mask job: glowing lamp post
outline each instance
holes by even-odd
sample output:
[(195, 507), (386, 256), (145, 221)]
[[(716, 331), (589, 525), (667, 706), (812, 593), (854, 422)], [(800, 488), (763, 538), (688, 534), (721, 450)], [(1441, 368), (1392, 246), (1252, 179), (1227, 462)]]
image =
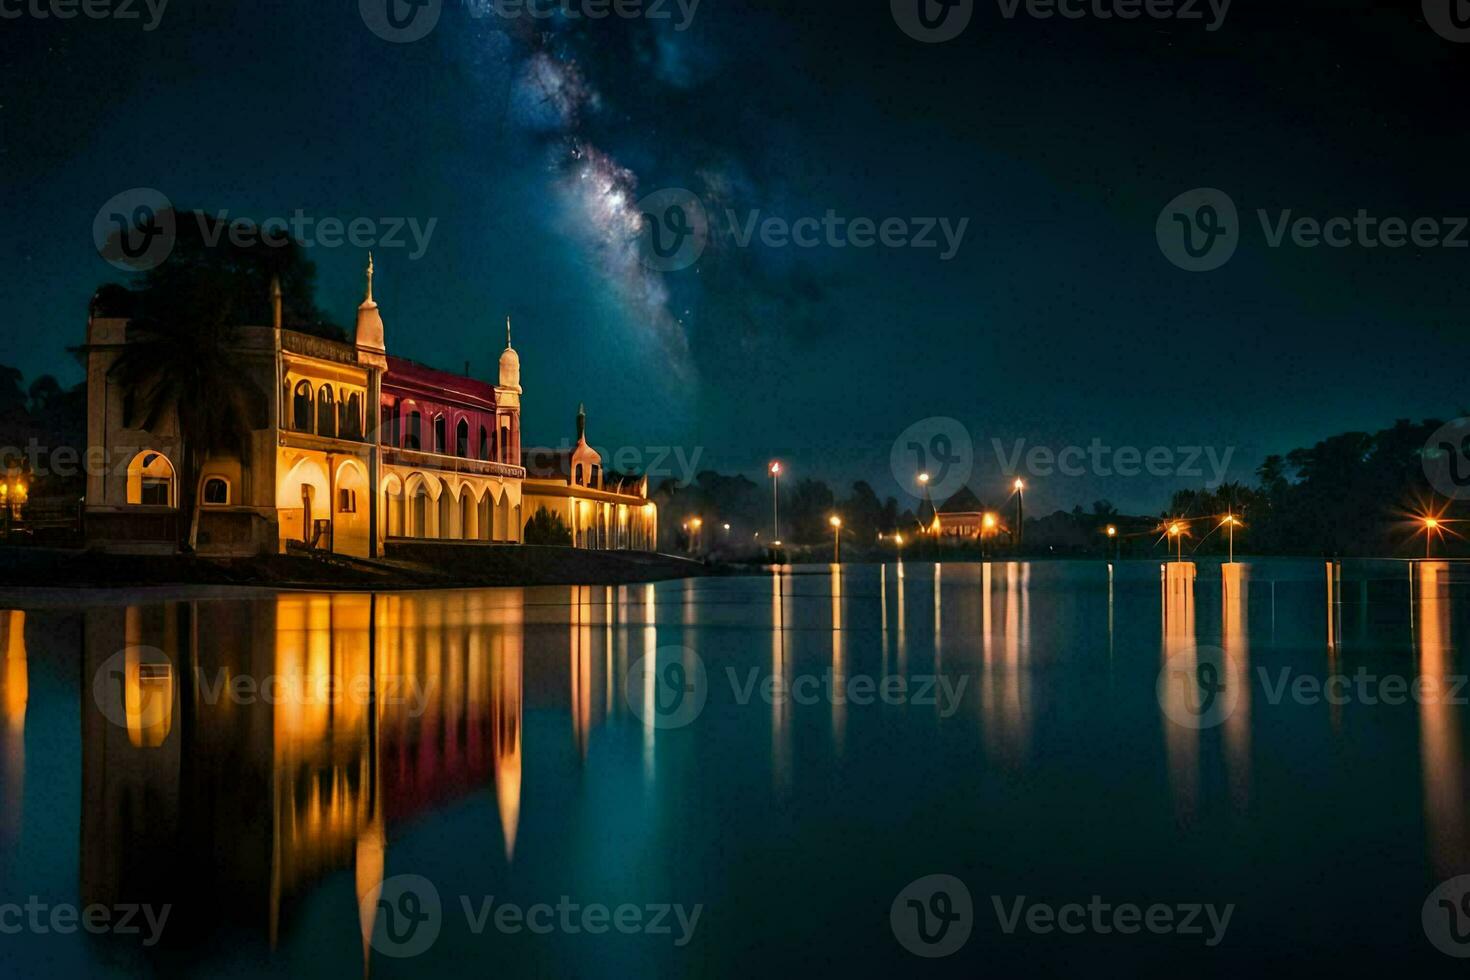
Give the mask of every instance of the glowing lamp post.
[(985, 546), (986, 538), (994, 534), (998, 521), (995, 514), (991, 513), (985, 513), (982, 518), (982, 531), (981, 535), (982, 543), (982, 557), (986, 556), (986, 548)]
[(778, 548), (780, 544), (779, 521), (779, 495), (778, 491), (779, 477), (782, 471), (781, 462), (772, 460), (769, 464), (768, 471), (773, 483), (773, 533), (772, 538)]
[(1222, 523), (1228, 527), (1229, 547), (1229, 563), (1234, 564), (1233, 553), (1233, 535), (1235, 527), (1241, 523), (1233, 514), (1227, 514)]
[(1426, 541), (1425, 560), (1432, 558), (1431, 546), (1435, 536), (1439, 533), (1441, 525), (1439, 520), (1434, 517), (1427, 517), (1423, 519)]
[(1177, 561), (1182, 563), (1182, 540), (1184, 528), (1181, 523), (1176, 521), (1171, 523), (1168, 528), (1168, 534), (1177, 540)]
[[(929, 491), (930, 475), (926, 472), (922, 472), (917, 475), (917, 480), (921, 488), (921, 498), (926, 503), (930, 502)], [(921, 518), (920, 525), (920, 534), (925, 533), (929, 528), (924, 525)]]
[(1016, 526), (1012, 535), (1015, 546), (1019, 551), (1023, 532), (1023, 514), (1024, 482), (1019, 476), (1014, 482), (1013, 487), (1016, 498)]
[(698, 546), (702, 544), (702, 527), (703, 523), (701, 518), (695, 517), (689, 522), (693, 533), (693, 539), (696, 543), (696, 551), (698, 550)]
[(1118, 530), (1115, 525), (1109, 524), (1106, 528), (1106, 534), (1108, 538), (1115, 546), (1115, 558), (1120, 555), (1120, 543), (1118, 540)]
[(834, 535), (834, 562), (840, 564), (840, 538), (842, 523), (841, 517), (834, 515), (829, 518), (829, 523), (833, 529)]

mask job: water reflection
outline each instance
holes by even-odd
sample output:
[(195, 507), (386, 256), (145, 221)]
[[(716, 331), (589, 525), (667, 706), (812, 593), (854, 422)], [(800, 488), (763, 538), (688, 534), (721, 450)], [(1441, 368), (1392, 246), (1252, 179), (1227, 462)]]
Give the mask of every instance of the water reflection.
[(1470, 870), (1466, 845), (1464, 756), (1460, 720), (1454, 692), (1458, 692), (1451, 641), (1449, 589), (1450, 567), (1447, 562), (1423, 561), (1413, 566), (1417, 647), (1419, 675), (1430, 695), (1419, 699), (1420, 722), (1419, 727), (1425, 813), (1431, 860), (1439, 877), (1448, 877)]
[(0, 611), (0, 770), (4, 776), (0, 783), (5, 803), (0, 809), (0, 845), (8, 846), (19, 838), (25, 781), (25, 723), (29, 692), (28, 668), (25, 641), (25, 612), (16, 611)]
[(1249, 803), (1251, 778), (1251, 718), (1250, 647), (1248, 621), (1249, 567), (1241, 563), (1227, 563), (1221, 566), (1222, 579), (1221, 634), (1227, 685), (1233, 685), (1237, 693), (1234, 709), (1224, 722), (1223, 735), (1233, 803), (1240, 809)]
[(1030, 653), (1029, 565), (1012, 562), (1003, 564), (1004, 594), (997, 596), (993, 563), (986, 562), (981, 569), (982, 674), (980, 687), (987, 749), (992, 758), (1014, 767), (1020, 767), (1025, 761), (1030, 735), (1030, 703), (1029, 674), (1024, 662)]
[[(1196, 648), (1195, 595), (1196, 566), (1192, 563), (1170, 562), (1161, 570), (1162, 614), (1162, 662), (1168, 664), (1172, 676), (1193, 677), (1198, 667), (1198, 652)], [(1170, 683), (1165, 686), (1168, 703), (1163, 722), (1171, 788), (1177, 817), (1183, 821), (1194, 814), (1198, 799), (1198, 772), (1199, 730), (1172, 722), (1169, 718), (1186, 716), (1190, 711), (1186, 700), (1192, 696), (1192, 687), (1182, 683)]]

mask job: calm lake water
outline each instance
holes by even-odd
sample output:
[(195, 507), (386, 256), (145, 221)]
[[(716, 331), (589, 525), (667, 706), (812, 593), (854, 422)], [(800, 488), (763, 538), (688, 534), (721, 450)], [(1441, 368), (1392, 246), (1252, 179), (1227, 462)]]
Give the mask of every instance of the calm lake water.
[(1470, 872), (1463, 650), (1470, 625), (1470, 567), (1436, 564), (1270, 561), (1165, 575), (1158, 563), (915, 564), (784, 569), (781, 574), (622, 586), (387, 594), (107, 597), (88, 604), (0, 595), (0, 894), (0, 973), (261, 975), (730, 976), (812, 974), (1054, 975), (1093, 967), (1111, 975), (1185, 967), (1214, 977), (1266, 965), (1361, 973), (1449, 971), (1460, 966), (1433, 943), (1470, 955), (1470, 919), (1450, 878)]

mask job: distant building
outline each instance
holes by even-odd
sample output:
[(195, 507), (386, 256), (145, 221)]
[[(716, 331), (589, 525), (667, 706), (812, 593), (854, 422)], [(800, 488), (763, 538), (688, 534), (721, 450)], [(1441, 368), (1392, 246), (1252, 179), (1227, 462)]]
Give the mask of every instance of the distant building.
[[(380, 309), (372, 297), (372, 261), (368, 261), (366, 297), (358, 309), (354, 341), (346, 344), (282, 328), (279, 288), (273, 291), (274, 323), (269, 327), (239, 327), (231, 353), (240, 373), (260, 394), (262, 417), (249, 421), (246, 453), (205, 458), (197, 465), (197, 526), (185, 528), (179, 483), (185, 447), (175, 412), (168, 412), (145, 430), (135, 408), (139, 392), (127, 390), (114, 369), (130, 342), (128, 319), (92, 316), (87, 327), (88, 445), (101, 453), (106, 465), (89, 467), (84, 515), (88, 544), (110, 550), (169, 552), (186, 536), (200, 553), (219, 555), (275, 554), (300, 547), (359, 557), (382, 556), (395, 539), (515, 544), (521, 542), (527, 514), (522, 496), (520, 361), (507, 329), (496, 384), (446, 372), (388, 355)], [(630, 507), (646, 504), (646, 487), (617, 485), (616, 503)], [(614, 536), (611, 527), (588, 541), (629, 541), (624, 547), (653, 547), (647, 535)], [(603, 494), (601, 476), (584, 489)]]
[[(982, 534), (993, 535), (999, 530), (999, 522), (994, 513), (987, 510), (969, 487), (963, 487), (936, 508), (930, 504), (926, 512), (921, 510), (922, 532), (943, 539), (978, 539)], [(985, 522), (988, 513), (992, 522), (988, 527)]]
[(648, 477), (606, 472), (600, 454), (587, 443), (585, 407), (579, 406), (576, 424), (577, 442), (570, 451), (530, 450), (527, 454), (528, 475), (523, 486), (527, 520), (541, 508), (561, 517), (571, 531), (575, 547), (621, 550), (655, 550), (657, 538), (657, 507), (648, 497)]

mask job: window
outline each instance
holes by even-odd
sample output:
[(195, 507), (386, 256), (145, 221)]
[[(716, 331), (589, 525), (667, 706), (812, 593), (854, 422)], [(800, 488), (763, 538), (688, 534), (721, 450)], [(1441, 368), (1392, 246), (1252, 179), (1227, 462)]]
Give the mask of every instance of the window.
[(361, 396), (356, 392), (352, 392), (349, 396), (345, 397), (340, 404), (340, 413), (341, 421), (339, 432), (342, 437), (357, 440), (362, 438), (361, 411)]
[(316, 434), (331, 437), (337, 434), (336, 408), (333, 390), (330, 385), (322, 385), (319, 391), (318, 398), (317, 425)]
[(405, 448), (412, 450), (420, 450), (422, 434), (422, 417), (419, 412), (415, 411), (409, 414), (407, 438)]
[(456, 455), (467, 458), (469, 455), (469, 424), (463, 417), (458, 423), (456, 429)]
[(204, 482), (202, 500), (205, 505), (229, 505), (229, 482), (222, 477), (209, 477)]
[(443, 415), (439, 415), (435, 417), (433, 424), (434, 430), (433, 434), (434, 438), (433, 451), (441, 454), (447, 452), (446, 423)]
[(575, 467), (574, 476), (574, 483), (579, 486), (584, 485), (583, 468), (583, 464), (578, 463)]
[(356, 513), (356, 492), (351, 489), (343, 488), (339, 490), (338, 507), (338, 511), (344, 513)]
[(510, 439), (510, 427), (508, 421), (501, 420), (500, 429), (499, 452), (499, 461), (507, 463), (512, 462)]
[(479, 451), (478, 458), (482, 460), (490, 460), (490, 450), (487, 429), (482, 425), (479, 430)]
[(301, 381), (295, 386), (293, 399), (292, 426), (296, 431), (311, 432), (313, 419), (312, 389), (309, 382)]
[(146, 476), (142, 478), (140, 503), (144, 505), (169, 506), (170, 502), (170, 480), (163, 478), (150, 477)]
[(600, 467), (595, 464), (591, 466), (591, 476), (589, 485), (595, 488), (599, 488), (600, 476)]

